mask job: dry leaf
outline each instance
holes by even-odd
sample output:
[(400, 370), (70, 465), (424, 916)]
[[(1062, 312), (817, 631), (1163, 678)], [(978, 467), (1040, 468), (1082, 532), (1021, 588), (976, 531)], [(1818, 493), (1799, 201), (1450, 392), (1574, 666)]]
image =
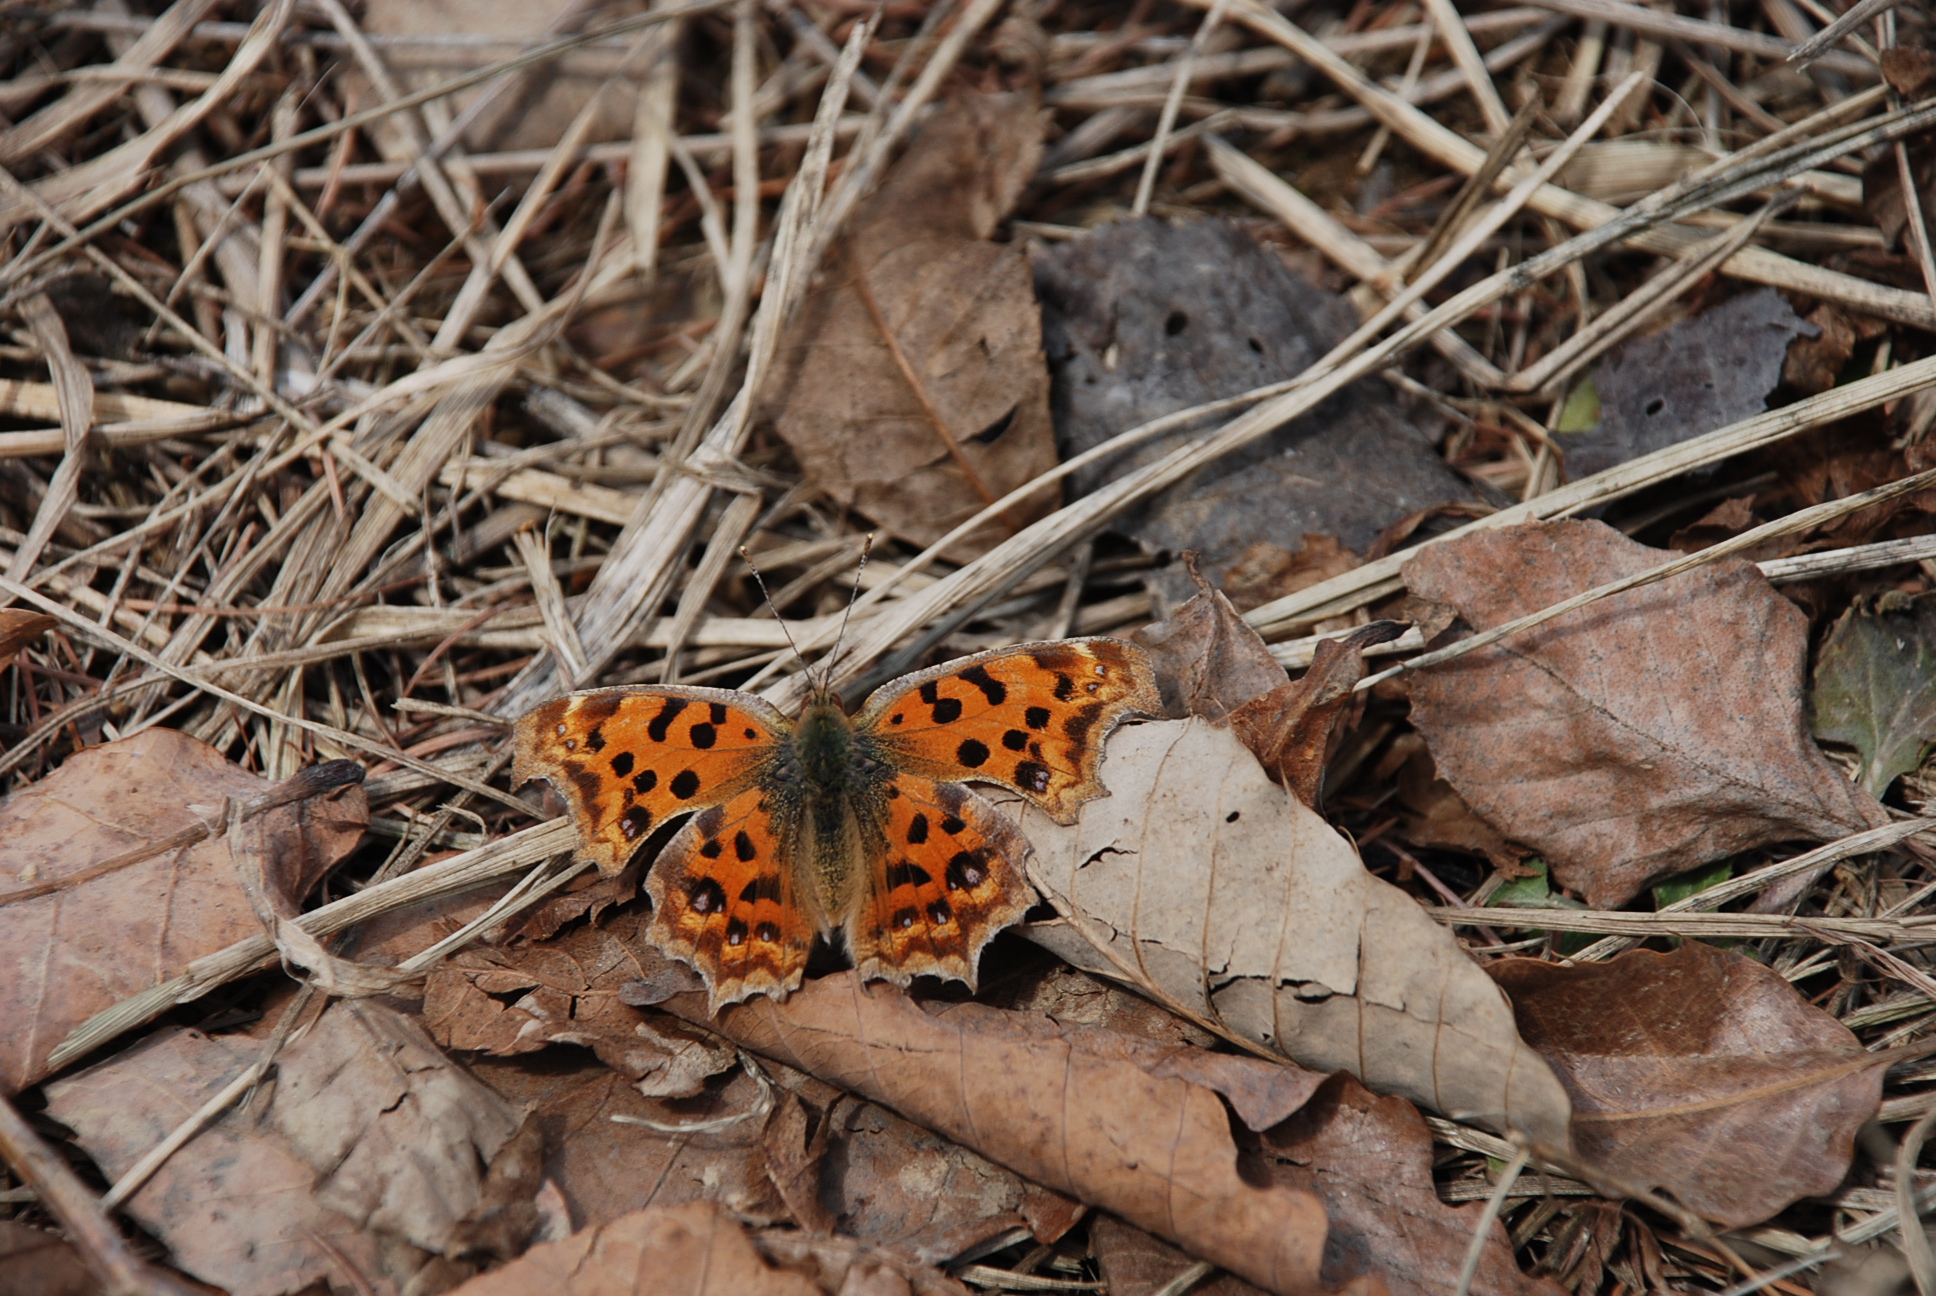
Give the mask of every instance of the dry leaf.
[(1361, 567), (1364, 559), (1339, 543), (1335, 536), (1306, 534), (1295, 551), (1261, 541), (1244, 550), (1223, 572), (1223, 590), (1241, 613)]
[(547, 1179), (561, 1192), (575, 1226), (607, 1224), (646, 1206), (714, 1200), (742, 1219), (755, 1222), (790, 1221), (791, 1213), (769, 1178), (763, 1145), (764, 1118), (747, 1119), (724, 1128), (689, 1134), (667, 1134), (612, 1118), (644, 1119), (674, 1126), (706, 1122), (748, 1113), (758, 1117), (763, 1091), (743, 1070), (689, 1100), (646, 1099), (623, 1076), (583, 1054), (576, 1062), (566, 1050), (532, 1059), (479, 1060), (473, 1071), (511, 1106), (529, 1109), (544, 1135)]
[[(1730, 559), (1590, 605), (1497, 645), (1411, 677), (1412, 720), (1430, 744), (1438, 772), (1495, 828), (1546, 857), (1557, 880), (1598, 908), (1618, 908), (1654, 879), (1763, 844), (1790, 839), (1829, 840), (1886, 823), (1886, 812), (1831, 765), (1809, 739), (1802, 719), (1807, 618), (1745, 561)], [(1482, 630), (1655, 565), (1669, 557), (1594, 521), (1560, 521), (1488, 531), (1419, 551), (1402, 569), (1409, 589), (1456, 605), (1467, 622)]]
[[(1232, 222), (1207, 218), (1176, 227), (1154, 218), (1119, 222), (1036, 254), (1035, 277), (1051, 371), (1057, 442), (1069, 457), (1148, 420), (1298, 375), (1358, 325), (1345, 301), (1294, 275)], [(1231, 454), (1112, 525), (1151, 552), (1198, 550), (1205, 570), (1223, 570), (1260, 543), (1295, 551), (1309, 534), (1332, 536), (1348, 548), (1363, 552), (1391, 522), (1435, 504), (1472, 498), (1473, 490), (1444, 464), (1425, 434), (1406, 419), (1388, 388), (1362, 382), (1254, 444)], [(1079, 496), (1169, 452), (1204, 429), (1191, 426), (1075, 473), (1070, 492)], [(1186, 573), (1173, 567), (1153, 578), (1152, 591), (1165, 611), (1193, 593)]]
[(1382, 776), (1396, 766), (1398, 801), (1405, 811), (1396, 828), (1402, 839), (1414, 845), (1444, 848), (1485, 856), (1508, 880), (1527, 876), (1520, 864), (1526, 852), (1515, 850), (1498, 831), (1472, 811), (1448, 782), (1438, 777), (1428, 746), (1416, 732), (1403, 732), (1394, 740), (1378, 771)]
[(770, 1267), (741, 1228), (727, 1213), (711, 1203), (694, 1202), (637, 1211), (605, 1224), (591, 1226), (563, 1240), (537, 1245), (511, 1264), (463, 1284), (452, 1296), (528, 1296), (537, 1291), (553, 1296), (651, 1296), (675, 1292), (682, 1296), (820, 1296), (820, 1290), (800, 1274)]
[[(747, 1047), (871, 1099), (1050, 1188), (1124, 1217), (1276, 1292), (1314, 1291), (1326, 1227), (1316, 1198), (1284, 1187), (1255, 1187), (1239, 1176), (1228, 1116), (1217, 1093), (1178, 1077), (1154, 1075), (1120, 1053), (1096, 1051), (1096, 1041), (1061, 1032), (1041, 1018), (1037, 1029), (1021, 1027), (1022, 1015), (970, 1004), (931, 1015), (900, 992), (843, 974), (809, 982), (782, 1005), (766, 1000), (728, 1008), (718, 1017), (718, 1028)], [(683, 995), (668, 1002), (674, 1010), (704, 1021), (704, 997)]]
[(53, 616), (17, 608), (0, 608), (0, 658), (8, 658), (29, 645), (58, 623)]
[(1012, 804), (1036, 849), (1030, 875), (1068, 921), (1034, 926), (1027, 934), (1081, 967), (1127, 981), (1176, 1008), (1273, 1049), (1316, 1071), (1347, 1070), (1379, 1092), (1401, 1094), (1455, 1118), (1524, 1131), (1542, 1145), (1565, 1147), (1569, 1106), (1556, 1078), (1514, 1032), (1510, 1007), (1497, 988), (1410, 896), (1366, 873), (1351, 846), (1317, 815), (1275, 786), (1235, 735), (1200, 720), (1132, 725), (1111, 738), (1105, 770), (1112, 796), (1088, 804), (1070, 828)]
[[(438, 1051), (411, 1020), (370, 1001), (338, 1002), (280, 1054), (271, 1098), (259, 1119), (235, 1108), (173, 1156), (128, 1203), (130, 1214), (167, 1243), (183, 1270), (240, 1295), (290, 1291), (332, 1271), (331, 1249), (350, 1257), (362, 1274), (403, 1284), (437, 1256), (454, 1261), (498, 1240), (514, 1252), (537, 1223), (529, 1204), (538, 1182), (492, 1164), (505, 1150), (530, 1161), (529, 1150), (515, 1143), (520, 1117)], [(261, 1041), (168, 1029), (96, 1067), (47, 1086), (50, 1114), (77, 1131), (81, 1144), (109, 1175), (118, 1176), (261, 1055)]]
[[(1089, 1242), (1110, 1296), (1157, 1296), (1170, 1290), (1169, 1285), (1199, 1263), (1193, 1257), (1151, 1235), (1108, 1214), (1098, 1214), (1090, 1225)], [(1191, 1296), (1259, 1296), (1260, 1289), (1229, 1272), (1215, 1271), (1187, 1288)]]
[(76, 1249), (65, 1239), (14, 1220), (0, 1220), (0, 1296), (102, 1296), (103, 1288), (96, 1282)]
[[(838, 258), (821, 286), (804, 300), (777, 355), (766, 399), (777, 427), (815, 483), (892, 534), (925, 546), (987, 504), (1055, 464), (1039, 315), (1022, 246), (986, 241), (1033, 174), (1041, 149), (1042, 113), (1032, 94), (963, 94), (935, 113), (874, 196), (857, 210)], [(970, 558), (1060, 504), (1055, 491), (1044, 491), (951, 548), (950, 558)]]
[[(1433, 1179), (1433, 1149), (1430, 1131), (1413, 1105), (1401, 1098), (1374, 1095), (1347, 1074), (1333, 1076), (1301, 1111), (1263, 1136), (1261, 1150), (1274, 1180), (1315, 1192), (1324, 1200), (1332, 1228), (1326, 1244), (1323, 1278), (1327, 1286), (1339, 1287), (1356, 1278), (1379, 1275), (1392, 1296), (1450, 1296), (1484, 1206), (1479, 1201), (1453, 1207), (1440, 1200)], [(1560, 1296), (1556, 1284), (1521, 1273), (1506, 1228), (1494, 1221), (1471, 1290), (1492, 1296)]]
[(440, 1045), (451, 1049), (483, 1051), (499, 1057), (532, 1052), (557, 1043), (585, 1045), (649, 1097), (688, 1097), (701, 1092), (707, 1079), (737, 1065), (732, 1051), (662, 1015), (644, 1015), (619, 1000), (619, 987), (644, 976), (661, 962), (641, 942), (647, 915), (624, 913), (607, 925), (587, 924), (545, 944), (508, 949), (476, 948), (459, 953), (432, 972), (425, 985), (423, 1022)]
[[(0, 804), (0, 839), (9, 842), (0, 883), (0, 971), (0, 1092), (12, 1093), (44, 1076), (46, 1057), (72, 1029), (96, 1012), (179, 973), (189, 962), (263, 930), (225, 836), (224, 805), (265, 795), (271, 785), (237, 768), (206, 744), (178, 732), (158, 728), (76, 753), (51, 775)], [(334, 794), (271, 810), (243, 827), (276, 865), (276, 876), (258, 881), (282, 895), (303, 892), (358, 843), (369, 816), (362, 788), (350, 786)]]
[(1219, 722), (1244, 704), (1286, 682), (1285, 672), (1255, 630), (1243, 621), (1230, 601), (1195, 570), (1194, 555), (1186, 555), (1186, 566), (1199, 591), (1168, 618), (1140, 628), (1131, 638), (1148, 651), (1167, 715), (1174, 720), (1196, 715)]
[(1587, 431), (1561, 431), (1556, 442), (1564, 452), (1568, 475), (1573, 481), (1763, 411), (1767, 394), (1780, 382), (1790, 340), (1810, 330), (1776, 291), (1766, 288), (1746, 293), (1654, 334), (1627, 342), (1593, 372), (1590, 381), (1598, 401), (1599, 419)]
[(1574, 1102), (1575, 1149), (1619, 1185), (1667, 1190), (1692, 1211), (1731, 1228), (1762, 1222), (1799, 1198), (1832, 1192), (1850, 1169), (1855, 1132), (1878, 1110), (1884, 1067), (1844, 1025), (1808, 1003), (1777, 973), (1743, 956), (1690, 940), (1670, 954), (1631, 950), (1606, 963), (1563, 967), (1526, 958), (1497, 961), (1488, 969), (1511, 996), (1522, 1034), (1556, 1069)]
[(1875, 607), (1853, 606), (1834, 626), (1819, 652), (1810, 704), (1815, 737), (1852, 746), (1862, 757), (1860, 786), (1880, 798), (1899, 776), (1919, 767), (1936, 739), (1936, 597), (1907, 598), (1899, 594), (1885, 594)]
[(1363, 712), (1364, 698), (1353, 691), (1366, 672), (1363, 649), (1398, 638), (1406, 627), (1397, 622), (1379, 621), (1317, 644), (1311, 664), (1300, 678), (1282, 683), (1268, 693), (1252, 699), (1230, 715), (1231, 730), (1250, 749), (1275, 782), (1292, 792), (1303, 804), (1315, 808), (1319, 803), (1326, 764), (1342, 734), (1354, 725)]

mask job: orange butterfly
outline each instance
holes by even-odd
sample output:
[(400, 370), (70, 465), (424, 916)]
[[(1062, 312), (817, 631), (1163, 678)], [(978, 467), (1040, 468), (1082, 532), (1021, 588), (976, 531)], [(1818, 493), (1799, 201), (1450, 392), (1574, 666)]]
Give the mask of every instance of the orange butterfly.
[(655, 908), (648, 936), (661, 950), (696, 967), (708, 985), (712, 1010), (763, 992), (783, 996), (800, 985), (814, 936), (842, 930), (860, 975), (905, 984), (930, 973), (974, 985), (979, 952), (996, 932), (1020, 919), (1033, 899), (1023, 869), (1029, 843), (1009, 819), (964, 784), (975, 780), (1010, 787), (1065, 824), (1083, 801), (1106, 794), (1098, 778), (1105, 737), (1124, 716), (1162, 710), (1148, 661), (1140, 648), (1117, 639), (1095, 638), (1019, 645), (964, 658), (885, 684), (851, 720), (830, 688), (815, 687), (795, 722), (750, 693), (695, 687), (618, 687), (576, 693), (539, 706), (515, 726), (515, 781), (547, 780), (567, 799), (585, 855), (607, 875), (618, 873), (652, 830), (670, 818), (697, 811), (666, 845), (646, 883)]

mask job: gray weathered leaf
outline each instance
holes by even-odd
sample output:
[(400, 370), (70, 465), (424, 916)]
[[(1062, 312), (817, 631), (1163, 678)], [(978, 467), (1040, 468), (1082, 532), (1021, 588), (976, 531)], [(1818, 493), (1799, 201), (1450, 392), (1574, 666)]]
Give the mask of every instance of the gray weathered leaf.
[(1918, 767), (1936, 740), (1936, 596), (1885, 595), (1874, 607), (1853, 607), (1838, 620), (1819, 653), (1811, 698), (1812, 728), (1817, 739), (1853, 746), (1862, 757), (1859, 785), (1879, 798), (1898, 777)]

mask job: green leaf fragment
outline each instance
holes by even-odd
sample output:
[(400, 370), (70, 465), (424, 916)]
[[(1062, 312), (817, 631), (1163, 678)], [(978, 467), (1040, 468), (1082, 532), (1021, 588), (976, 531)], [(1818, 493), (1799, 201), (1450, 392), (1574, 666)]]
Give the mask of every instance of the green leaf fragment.
[(1701, 868), (1677, 875), (1655, 885), (1652, 890), (1657, 908), (1664, 908), (1729, 880), (1733, 871), (1732, 860), (1724, 858)]
[(1572, 388), (1553, 427), (1554, 432), (1561, 433), (1586, 431), (1596, 426), (1601, 419), (1601, 405), (1592, 375), (1588, 374)]
[(1891, 592), (1871, 606), (1854, 606), (1835, 624), (1821, 650), (1816, 666), (1810, 703), (1812, 731), (1817, 740), (1851, 746), (1862, 758), (1857, 783), (1879, 799), (1899, 776), (1917, 768), (1936, 742), (1936, 595), (1908, 596)]

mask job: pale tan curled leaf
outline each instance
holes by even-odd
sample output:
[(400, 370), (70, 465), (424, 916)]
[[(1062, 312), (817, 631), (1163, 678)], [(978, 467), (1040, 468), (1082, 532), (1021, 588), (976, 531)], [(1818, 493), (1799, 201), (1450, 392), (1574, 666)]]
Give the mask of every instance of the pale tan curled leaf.
[(535, 1246), (511, 1264), (474, 1278), (456, 1289), (452, 1296), (527, 1296), (539, 1292), (552, 1296), (655, 1296), (659, 1293), (677, 1293), (681, 1296), (821, 1296), (820, 1290), (802, 1274), (769, 1266), (737, 1222), (718, 1206), (704, 1201), (646, 1209), (579, 1231), (568, 1238)]
[[(1429, 744), (1439, 772), (1488, 823), (1547, 858), (1556, 879), (1599, 908), (1617, 908), (1655, 878), (1767, 843), (1792, 839), (1830, 840), (1886, 823), (1886, 812), (1825, 759), (1807, 734), (1804, 705), (1808, 618), (1746, 561), (1729, 559), (1589, 605), (1469, 656), (1422, 671), (1411, 681), (1412, 719)], [(1487, 531), (1420, 550), (1402, 569), (1412, 592), (1455, 606), (1480, 631), (1653, 566), (1669, 557), (1593, 521), (1560, 521)]]
[[(515, 1253), (537, 1222), (529, 1200), (539, 1184), (535, 1162), (493, 1185), (488, 1167), (507, 1149), (518, 1150), (519, 1113), (440, 1053), (412, 1020), (365, 999), (336, 1003), (282, 1051), (265, 1112), (250, 1113), (234, 1107), (175, 1154), (127, 1202), (133, 1217), (168, 1244), (174, 1262), (192, 1275), (236, 1293), (276, 1296), (332, 1272), (331, 1248), (350, 1256), (364, 1274), (403, 1286), (435, 1255), (455, 1260), (493, 1243)], [(76, 1131), (82, 1146), (110, 1176), (118, 1176), (261, 1055), (262, 1040), (168, 1029), (92, 1069), (47, 1085), (50, 1114)]]
[[(932, 115), (875, 195), (861, 205), (824, 283), (808, 293), (781, 344), (763, 399), (773, 406), (775, 425), (816, 485), (896, 535), (923, 545), (1056, 463), (1040, 317), (1024, 247), (987, 241), (1032, 175), (1041, 152), (1042, 114), (1034, 95), (969, 93)], [(1057, 505), (1058, 493), (1048, 489), (952, 547), (950, 557), (972, 557)]]
[(1867, 1053), (1855, 1035), (1829, 1014), (1809, 1004), (1779, 973), (1741, 955), (1690, 940), (1669, 954), (1631, 950), (1605, 963), (1561, 966), (1530, 959), (1501, 960), (1488, 969), (1511, 996), (1523, 1034), (1556, 1069), (1574, 1102), (1575, 1147), (1581, 1156), (1622, 1186), (1667, 1191), (1694, 1212), (1731, 1228), (1763, 1222), (1800, 1198), (1832, 1192), (1851, 1167), (1856, 1132), (1878, 1109), (1886, 1060)]
[[(1241, 1176), (1228, 1114), (1217, 1092), (1175, 1074), (1154, 1074), (1134, 1041), (1113, 1049), (1030, 1016), (968, 1003), (931, 1014), (898, 990), (841, 974), (809, 982), (784, 1003), (763, 999), (723, 1010), (715, 1027), (746, 1047), (877, 1102), (1049, 1188), (1115, 1213), (1277, 1293), (1317, 1293), (1326, 1226), (1322, 1203), (1313, 1195), (1284, 1187), (1257, 1187)], [(674, 1012), (705, 1020), (705, 997), (681, 994), (666, 1002)], [(1264, 1067), (1272, 1064), (1234, 1057), (1228, 1063)]]
[[(226, 837), (225, 806), (264, 795), (272, 785), (234, 766), (208, 745), (175, 731), (158, 728), (76, 753), (51, 775), (0, 803), (0, 960), (0, 1091), (14, 1092), (44, 1075), (49, 1053), (92, 1014), (176, 975), (191, 961), (262, 931)], [(329, 795), (276, 808), (242, 826), (277, 873), (261, 885), (298, 897), (357, 843), (369, 816), (362, 788), (350, 786)]]
[(1552, 1071), (1515, 1033), (1510, 1006), (1498, 989), (1411, 897), (1367, 873), (1353, 848), (1321, 818), (1274, 784), (1231, 731), (1194, 719), (1129, 726), (1111, 738), (1103, 774), (1112, 795), (1085, 805), (1076, 824), (1067, 827), (1012, 803), (1035, 849), (1030, 874), (1066, 920), (1034, 926), (1027, 934), (1082, 967), (1129, 982), (1178, 1010), (1318, 1071), (1347, 1070), (1375, 1091), (1402, 1095), (1457, 1119), (1522, 1131), (1542, 1146), (1567, 1147), (1568, 1101)]

